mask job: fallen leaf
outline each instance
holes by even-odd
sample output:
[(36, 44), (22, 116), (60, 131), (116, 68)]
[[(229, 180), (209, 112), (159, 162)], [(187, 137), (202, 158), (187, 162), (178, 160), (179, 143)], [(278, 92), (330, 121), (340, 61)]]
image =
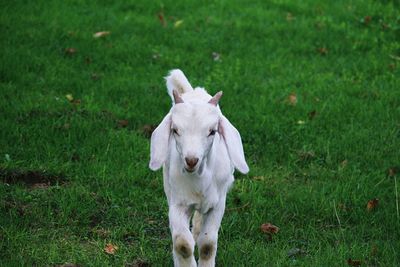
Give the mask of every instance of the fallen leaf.
[(114, 255), (118, 249), (118, 246), (114, 245), (110, 243), (109, 243), (105, 246), (104, 251), (105, 253), (109, 254)]
[(75, 99), (70, 102), (75, 105), (80, 105), (81, 104), (81, 100), (79, 99)]
[(66, 97), (68, 101), (72, 102), (74, 99), (72, 95), (73, 94), (68, 94), (64, 96)]
[(122, 128), (126, 128), (128, 126), (129, 122), (128, 120), (118, 120), (117, 123), (118, 127)]
[(159, 12), (158, 15), (159, 20), (162, 26), (165, 27), (167, 26), (167, 23), (164, 16), (163, 12)]
[(64, 51), (66, 55), (71, 55), (71, 56), (75, 54), (77, 51), (75, 48), (66, 48)]
[(377, 206), (379, 202), (379, 199), (375, 198), (373, 199), (368, 201), (367, 206), (367, 210), (370, 211), (374, 210)]
[(288, 257), (292, 258), (298, 256), (305, 255), (306, 253), (307, 252), (299, 248), (293, 248), (291, 249), (287, 252)]
[(312, 110), (312, 111), (308, 113), (308, 116), (310, 120), (313, 120), (317, 114), (317, 111), (316, 110)]
[(348, 265), (351, 266), (360, 266), (361, 264), (361, 260), (354, 260), (350, 258), (347, 260)]
[(181, 26), (181, 25), (183, 22), (183, 20), (179, 20), (174, 23), (174, 27), (177, 28), (180, 26)]
[(275, 234), (278, 233), (280, 229), (276, 226), (271, 224), (272, 223), (266, 223), (262, 224), (260, 228), (263, 233)]
[(212, 56), (214, 61), (219, 61), (220, 59), (220, 54), (216, 52), (212, 52)]
[(372, 18), (371, 16), (365, 16), (364, 19), (364, 24), (367, 25), (371, 22)]
[(321, 47), (317, 49), (317, 52), (322, 55), (327, 55), (328, 53), (328, 49), (325, 47)]
[(287, 21), (290, 22), (294, 20), (295, 20), (295, 18), (292, 13), (287, 13), (286, 18)]
[(156, 129), (157, 125), (154, 125), (147, 124), (143, 125), (143, 126), (141, 130), (144, 135), (148, 138), (150, 138), (152, 134), (152, 132)]
[(288, 100), (289, 104), (294, 106), (296, 105), (298, 100), (297, 99), (297, 95), (295, 93), (291, 93), (288, 97)]
[(99, 31), (101, 32), (97, 32), (93, 34), (93, 38), (99, 38), (104, 37), (110, 34), (112, 32), (108, 31)]
[(398, 172), (399, 168), (397, 167), (390, 167), (387, 172), (389, 177), (394, 177)]

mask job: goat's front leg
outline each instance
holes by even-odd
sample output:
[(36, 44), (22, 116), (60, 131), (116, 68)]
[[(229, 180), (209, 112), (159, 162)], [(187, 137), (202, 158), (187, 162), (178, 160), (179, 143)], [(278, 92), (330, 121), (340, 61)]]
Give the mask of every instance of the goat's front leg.
[(172, 236), (173, 244), (173, 249), (174, 267), (196, 267), (196, 262), (194, 256), (194, 249), (195, 243), (192, 235), (189, 229), (189, 221), (191, 213), (190, 208), (185, 206), (179, 205), (171, 205), (169, 208), (169, 215), (170, 227)]
[(214, 208), (210, 210), (205, 214), (203, 214), (202, 218), (201, 229), (196, 241), (198, 246), (199, 252), (199, 261), (198, 267), (215, 266), (215, 260), (217, 249), (218, 232), (224, 212), (225, 208), (225, 198), (223, 198)]

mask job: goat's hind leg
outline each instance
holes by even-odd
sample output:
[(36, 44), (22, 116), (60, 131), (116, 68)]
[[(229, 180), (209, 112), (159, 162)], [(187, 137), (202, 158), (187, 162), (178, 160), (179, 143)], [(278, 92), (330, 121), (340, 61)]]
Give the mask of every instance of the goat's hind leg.
[(195, 211), (192, 218), (192, 234), (195, 241), (197, 242), (198, 237), (200, 233), (201, 229), (202, 218), (202, 214), (200, 212), (196, 211)]

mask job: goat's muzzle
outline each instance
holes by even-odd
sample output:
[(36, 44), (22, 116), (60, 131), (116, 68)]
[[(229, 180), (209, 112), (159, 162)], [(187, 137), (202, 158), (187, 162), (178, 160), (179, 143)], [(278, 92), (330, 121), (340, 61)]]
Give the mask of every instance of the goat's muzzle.
[(191, 172), (193, 172), (194, 171), (196, 166), (199, 161), (199, 158), (195, 157), (185, 157), (186, 166), (185, 167), (186, 171)]

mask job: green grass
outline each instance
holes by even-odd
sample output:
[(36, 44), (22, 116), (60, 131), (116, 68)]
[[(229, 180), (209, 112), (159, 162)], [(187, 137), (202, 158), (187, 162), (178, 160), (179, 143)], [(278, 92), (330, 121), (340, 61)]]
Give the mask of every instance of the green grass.
[[(182, 68), (193, 85), (205, 86), (211, 94), (223, 89), (221, 104), (224, 113), (241, 132), (251, 172), (246, 176), (238, 175), (227, 201), (227, 208), (220, 231), (217, 266), (345, 266), (349, 258), (362, 261), (363, 266), (400, 266), (400, 221), (398, 212), (400, 181), (398, 174), (388, 175), (388, 169), (400, 166), (400, 24), (398, 1), (194, 1), (190, 3), (182, 1), (75, 1), (5, 1), (0, 4), (0, 59), (0, 266), (52, 266), (69, 262), (85, 266), (119, 266), (149, 263), (153, 266), (172, 266), (171, 243), (168, 226), (167, 205), (162, 186), (162, 173), (148, 170), (149, 140), (143, 129), (159, 123), (170, 107), (163, 78), (171, 68)], [(39, 180), (50, 181), (50, 186), (42, 188), (17, 180), (27, 171), (34, 171)], [(268, 221), (281, 229), (270, 241), (260, 230), (260, 225)], [(119, 246), (115, 255), (108, 255), (102, 251), (108, 242)], [(367, 201), (379, 198), (379, 205), (369, 213), (366, 208)], [(111, 31), (110, 35), (95, 40), (92, 36), (97, 31)], [(288, 258), (288, 252), (295, 247), (306, 253)], [(287, 97), (293, 93), (297, 96), (297, 105), (290, 105)], [(81, 103), (73, 104), (65, 98), (70, 94)], [(126, 127), (118, 126), (118, 120), (129, 120)], [(164, 14), (166, 27), (159, 21), (158, 14)], [(220, 53), (220, 61), (213, 60), (212, 52)], [(177, 20), (184, 20), (180, 27), (173, 27)], [(72, 54), (65, 53), (69, 47), (77, 50)], [(35, 175), (31, 173), (24, 176), (28, 180)]]

